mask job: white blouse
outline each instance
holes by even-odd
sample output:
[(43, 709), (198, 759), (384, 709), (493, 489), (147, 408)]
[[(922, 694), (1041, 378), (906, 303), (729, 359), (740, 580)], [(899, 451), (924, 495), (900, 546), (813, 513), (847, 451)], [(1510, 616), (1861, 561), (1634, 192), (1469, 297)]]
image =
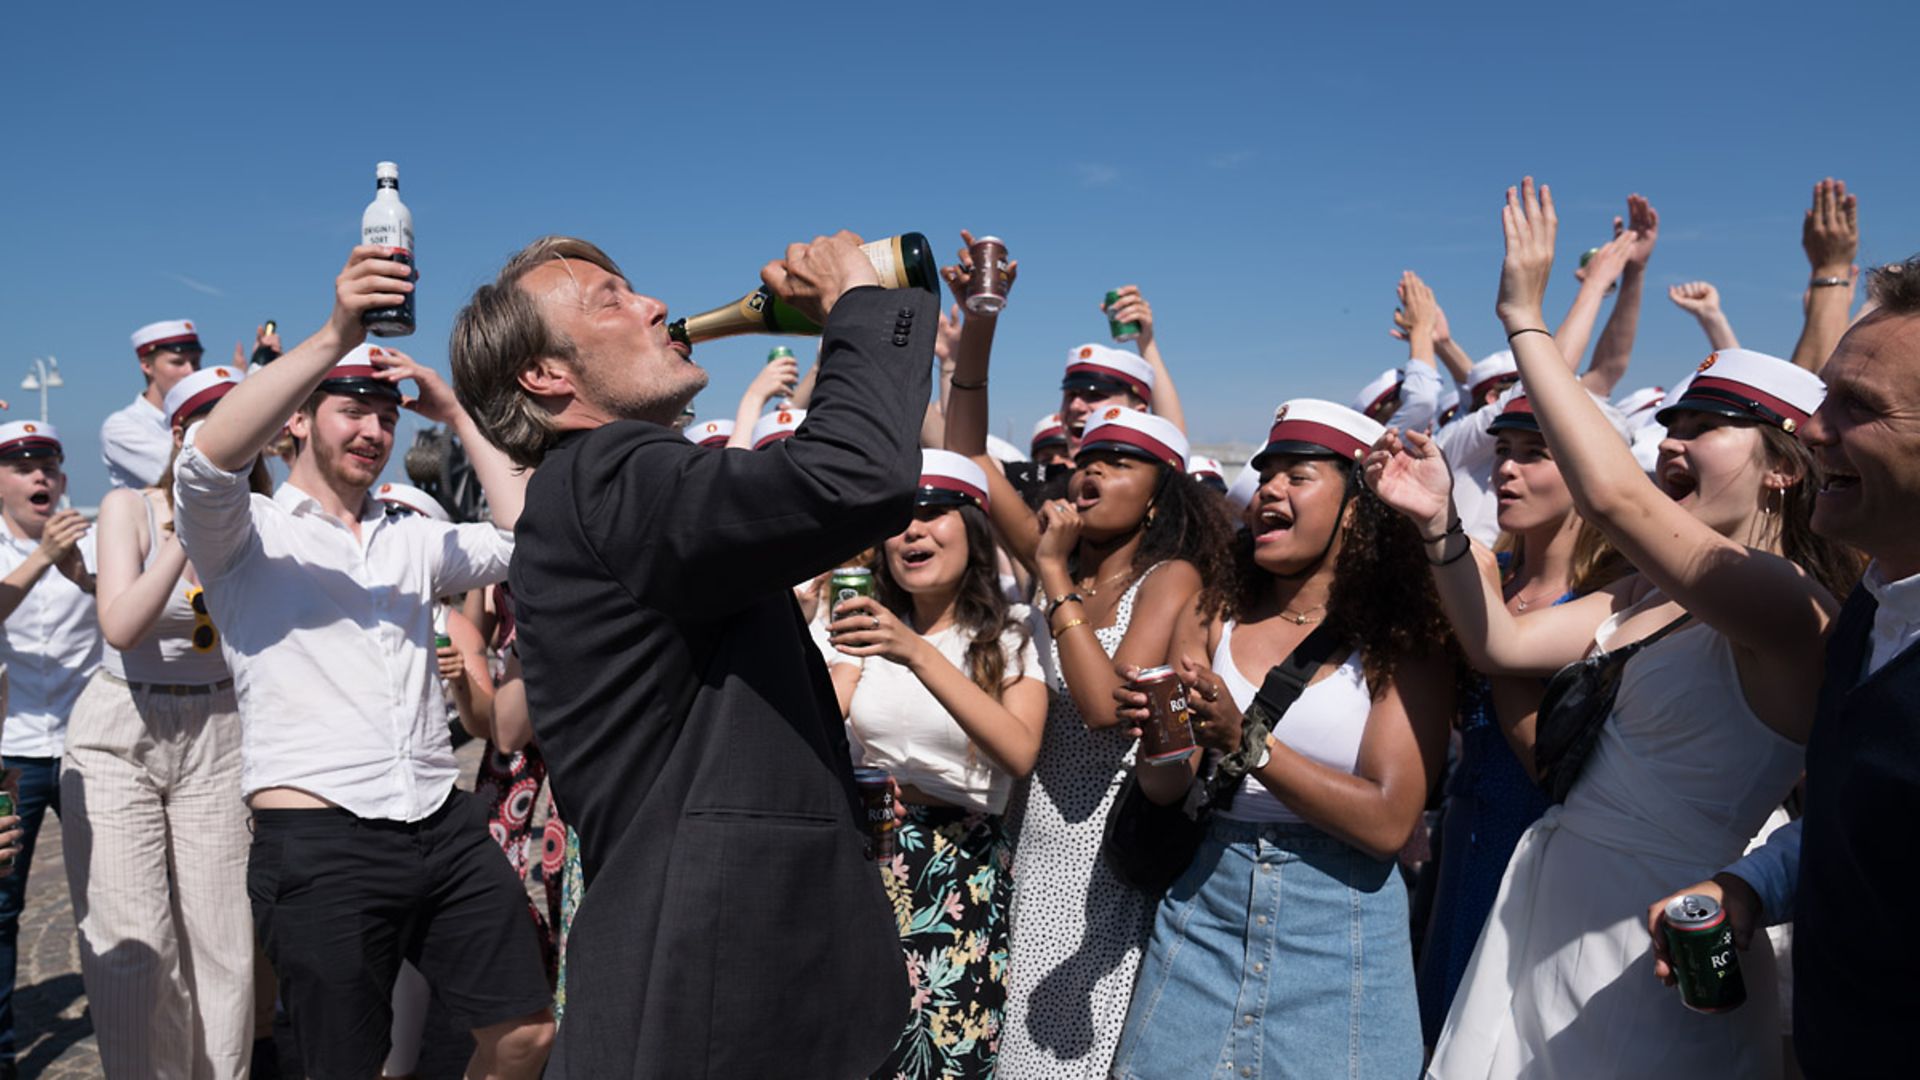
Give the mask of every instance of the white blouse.
[[(928, 796), (953, 805), (994, 814), (1004, 813), (1014, 778), (993, 764), (909, 668), (879, 656), (856, 658), (834, 652), (831, 663), (857, 665), (862, 672), (852, 697), (847, 721), (849, 738), (857, 764), (886, 769), (900, 784), (913, 786)], [(1025, 605), (1010, 605), (1008, 630), (1001, 638), (1006, 682), (1041, 676), (1038, 650), (1030, 637), (1023, 642), (1021, 630), (1029, 615)], [(959, 628), (952, 626), (925, 637), (964, 674), (968, 641)]]

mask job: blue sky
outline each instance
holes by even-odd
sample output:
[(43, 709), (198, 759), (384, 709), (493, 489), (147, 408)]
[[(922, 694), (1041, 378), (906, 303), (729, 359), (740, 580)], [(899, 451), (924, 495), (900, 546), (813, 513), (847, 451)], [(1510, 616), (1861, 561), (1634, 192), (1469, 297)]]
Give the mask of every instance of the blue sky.
[[(948, 253), (961, 226), (1004, 236), (1023, 269), (997, 340), (993, 430), (1024, 432), (1053, 403), (1067, 348), (1105, 335), (1096, 300), (1110, 286), (1137, 281), (1153, 301), (1196, 442), (1256, 437), (1280, 399), (1350, 394), (1404, 352), (1386, 333), (1398, 272), (1412, 267), (1433, 283), (1461, 341), (1478, 357), (1501, 344), (1492, 315), (1501, 188), (1529, 171), (1553, 183), (1562, 208), (1562, 264), (1599, 241), (1631, 190), (1652, 198), (1664, 224), (1630, 386), (1671, 380), (1706, 352), (1699, 330), (1664, 298), (1664, 285), (1702, 277), (1715, 282), (1744, 345), (1785, 355), (1797, 334), (1805, 270), (1797, 232), (1813, 181), (1844, 177), (1862, 197), (1863, 261), (1901, 258), (1920, 248), (1914, 144), (1899, 106), (1919, 19), (1909, 5), (1795, 7), (1747, 3), (1516, 7), (1343, 5), (1334, 11), (1248, 4), (678, 6), (468, 5), (23, 5), (10, 11), (0, 53), (9, 257), (0, 263), (0, 391), (25, 418), (38, 398), (16, 388), (31, 356), (56, 354), (68, 385), (51, 396), (79, 503), (103, 490), (96, 429), (140, 388), (127, 334), (151, 319), (193, 317), (215, 357), (270, 315), (292, 336), (319, 325), (381, 158), (399, 161), (420, 249), (419, 333), (401, 344), (444, 370), (446, 332), (464, 297), (522, 243), (547, 231), (585, 235), (610, 250), (641, 289), (685, 315), (739, 295), (788, 241), (847, 226), (870, 236), (915, 229)], [(713, 383), (697, 404), (702, 416), (727, 416), (770, 342), (751, 338), (700, 349)], [(1558, 273), (1551, 305), (1571, 301), (1571, 275)]]

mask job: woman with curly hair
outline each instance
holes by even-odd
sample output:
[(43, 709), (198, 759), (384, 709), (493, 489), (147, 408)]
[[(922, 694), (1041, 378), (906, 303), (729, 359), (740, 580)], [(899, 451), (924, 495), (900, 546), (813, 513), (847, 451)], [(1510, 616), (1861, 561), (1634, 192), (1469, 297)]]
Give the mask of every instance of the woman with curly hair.
[(958, 454), (926, 449), (914, 518), (903, 532), (885, 541), (873, 563), (875, 595), (837, 603), (827, 628), (833, 647), (831, 674), (858, 765), (883, 768), (892, 776), (904, 813), (896, 832), (896, 854), (881, 865), (913, 984), (913, 1012), (892, 1054), (872, 1075), (881, 1079), (989, 1078), (993, 1073), (1005, 994), (1009, 846), (1002, 820), (1013, 784), (1030, 772), (1039, 749), (1047, 699), (1024, 605), (1009, 605), (999, 587), (996, 552), (986, 514), (987, 480), (980, 466)]
[[(1196, 857), (1160, 903), (1112, 1075), (1129, 1078), (1235, 1075), (1412, 1076), (1422, 1059), (1405, 886), (1395, 857), (1415, 828), (1446, 752), (1455, 677), (1445, 626), (1412, 529), (1360, 484), (1356, 461), (1380, 434), (1380, 425), (1349, 408), (1325, 401), (1293, 400), (1279, 408), (1265, 448), (1252, 459), (1261, 481), (1243, 521), (1232, 580), (1195, 597), (1182, 612), (1166, 655), (1185, 687), (1197, 739), (1208, 749), (1241, 756), (1249, 770), (1227, 805), (1216, 809)], [(1293, 704), (1268, 727), (1243, 723), (1265, 676), (1323, 629), (1328, 651)], [(1167, 806), (1187, 798), (1201, 754), (1170, 765), (1135, 765), (1135, 777), (1147, 798)], [(1123, 686), (1114, 700), (1130, 725), (1144, 719), (1146, 696)]]

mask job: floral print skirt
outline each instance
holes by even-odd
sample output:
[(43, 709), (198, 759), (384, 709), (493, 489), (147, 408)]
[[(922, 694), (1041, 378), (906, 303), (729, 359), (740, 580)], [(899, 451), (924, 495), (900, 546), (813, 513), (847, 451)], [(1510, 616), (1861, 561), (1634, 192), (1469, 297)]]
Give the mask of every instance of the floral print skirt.
[(1001, 817), (957, 808), (911, 805), (897, 832), (897, 855), (881, 867), (884, 886), (894, 910), (914, 994), (909, 1023), (889, 1058), (873, 1075), (876, 1080), (951, 1080), (992, 1077), (1005, 999), (1010, 851)]

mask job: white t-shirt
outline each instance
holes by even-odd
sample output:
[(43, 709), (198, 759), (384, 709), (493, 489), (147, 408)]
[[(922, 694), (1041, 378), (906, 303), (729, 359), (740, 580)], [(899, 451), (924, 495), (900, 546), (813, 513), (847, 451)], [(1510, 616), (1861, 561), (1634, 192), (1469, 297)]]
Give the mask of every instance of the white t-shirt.
[[(858, 665), (862, 673), (852, 698), (847, 722), (857, 764), (887, 769), (898, 782), (953, 805), (1000, 815), (1005, 809), (1014, 780), (977, 748), (947, 710), (907, 667), (881, 657), (852, 658), (835, 652), (833, 663)], [(1000, 641), (1006, 661), (1005, 681), (1041, 677), (1038, 649), (1022, 632), (1029, 613), (1024, 605), (1011, 605), (1009, 629)], [(964, 674), (968, 639), (958, 627), (951, 627), (925, 637)]]

